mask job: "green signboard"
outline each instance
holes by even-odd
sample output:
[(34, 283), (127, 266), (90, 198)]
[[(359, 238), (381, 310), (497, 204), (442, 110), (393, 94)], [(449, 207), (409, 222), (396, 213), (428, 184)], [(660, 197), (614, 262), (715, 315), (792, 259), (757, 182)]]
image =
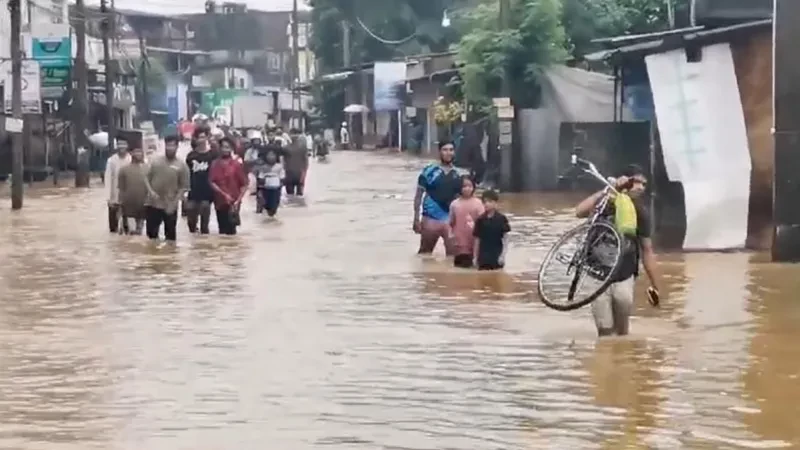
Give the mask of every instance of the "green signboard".
[(238, 96), (246, 94), (246, 90), (232, 89), (216, 89), (203, 92), (202, 97), (202, 101), (200, 109), (202, 113), (210, 116), (213, 112), (215, 108), (225, 106), (229, 107), (232, 106), (234, 99)]
[(46, 99), (56, 99), (60, 98), (70, 85), (71, 79), (71, 67), (67, 66), (62, 66), (58, 67), (55, 66), (51, 67), (40, 67), (42, 97)]
[(41, 68), (50, 67), (57, 67), (70, 66), (72, 60), (71, 31), (68, 24), (37, 24), (31, 36), (32, 58), (38, 61)]

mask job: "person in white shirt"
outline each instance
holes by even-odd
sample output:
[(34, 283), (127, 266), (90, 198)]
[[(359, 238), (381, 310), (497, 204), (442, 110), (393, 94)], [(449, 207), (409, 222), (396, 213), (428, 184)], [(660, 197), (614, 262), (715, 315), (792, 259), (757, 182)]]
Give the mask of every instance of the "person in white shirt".
[(128, 143), (123, 139), (118, 139), (116, 143), (117, 152), (107, 159), (104, 177), (104, 185), (106, 193), (108, 211), (109, 231), (112, 233), (118, 233), (121, 216), (118, 181), (119, 170), (130, 162), (130, 156), (128, 152)]
[(341, 148), (344, 149), (349, 149), (350, 139), (349, 131), (347, 127), (347, 123), (342, 121), (341, 127), (339, 132)]

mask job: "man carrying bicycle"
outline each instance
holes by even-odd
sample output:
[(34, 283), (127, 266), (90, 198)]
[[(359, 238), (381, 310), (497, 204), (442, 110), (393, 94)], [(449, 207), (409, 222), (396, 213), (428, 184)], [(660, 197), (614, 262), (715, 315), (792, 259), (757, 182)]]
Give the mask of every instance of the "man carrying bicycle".
[[(637, 227), (634, 235), (626, 236), (619, 266), (612, 277), (612, 285), (592, 303), (592, 312), (598, 332), (601, 337), (613, 335), (623, 336), (629, 333), (630, 316), (633, 310), (635, 280), (639, 273), (639, 265), (640, 259), (652, 286), (648, 291), (652, 304), (658, 301), (658, 286), (656, 278), (656, 260), (652, 245), (651, 234), (652, 221), (649, 212), (642, 204), (640, 199), (646, 188), (647, 180), (644, 169), (637, 165), (629, 165), (615, 183), (616, 189), (630, 196), (635, 206)], [(580, 218), (588, 217), (605, 194), (603, 190), (583, 200), (576, 206), (576, 215)], [(614, 205), (611, 201), (606, 212), (613, 217)]]

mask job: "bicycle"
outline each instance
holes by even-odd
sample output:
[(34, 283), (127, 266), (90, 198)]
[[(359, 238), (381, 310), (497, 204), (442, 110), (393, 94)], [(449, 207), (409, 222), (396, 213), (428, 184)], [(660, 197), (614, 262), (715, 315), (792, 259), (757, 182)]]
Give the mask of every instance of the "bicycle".
[[(571, 161), (573, 167), (589, 175), (605, 184), (604, 194), (586, 221), (563, 234), (550, 249), (543, 260), (538, 273), (538, 293), (541, 301), (550, 308), (561, 311), (572, 311), (587, 305), (603, 294), (612, 282), (612, 278), (620, 263), (623, 250), (623, 238), (612, 223), (606, 217), (606, 208), (618, 192), (611, 180), (606, 179), (597, 169), (594, 164), (573, 154)], [(595, 281), (598, 285), (586, 295), (575, 297), (579, 290), (587, 279)], [(557, 287), (551, 292), (547, 290), (552, 282), (556, 284), (560, 281), (564, 281), (565, 289)], [(561, 273), (555, 266), (556, 262), (567, 266), (562, 278), (558, 278)], [(570, 251), (563, 252), (574, 241), (577, 245)]]

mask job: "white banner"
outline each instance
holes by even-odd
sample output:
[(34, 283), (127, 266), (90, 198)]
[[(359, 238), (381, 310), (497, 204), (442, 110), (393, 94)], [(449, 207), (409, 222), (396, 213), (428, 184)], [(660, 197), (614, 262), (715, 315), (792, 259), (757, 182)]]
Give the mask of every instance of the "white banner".
[[(41, 114), (41, 93), (40, 84), (41, 78), (39, 64), (36, 60), (23, 60), (21, 70), (21, 88), (22, 110), (23, 114)], [(4, 86), (4, 109), (7, 114), (11, 114), (12, 104), (12, 65), (10, 59), (0, 63), (0, 71), (2, 75)]]
[(405, 93), (406, 72), (407, 66), (405, 62), (376, 62), (374, 65), (374, 110), (378, 112), (381, 111), (396, 111), (403, 108), (403, 101)]
[(718, 44), (702, 48), (701, 60), (689, 63), (684, 49), (651, 55), (645, 58), (653, 96), (666, 169), (670, 180), (683, 183), (685, 195), (687, 229), (683, 247), (688, 250), (710, 250), (743, 248), (747, 237), (751, 163), (744, 118), (731, 51), (728, 44)]

